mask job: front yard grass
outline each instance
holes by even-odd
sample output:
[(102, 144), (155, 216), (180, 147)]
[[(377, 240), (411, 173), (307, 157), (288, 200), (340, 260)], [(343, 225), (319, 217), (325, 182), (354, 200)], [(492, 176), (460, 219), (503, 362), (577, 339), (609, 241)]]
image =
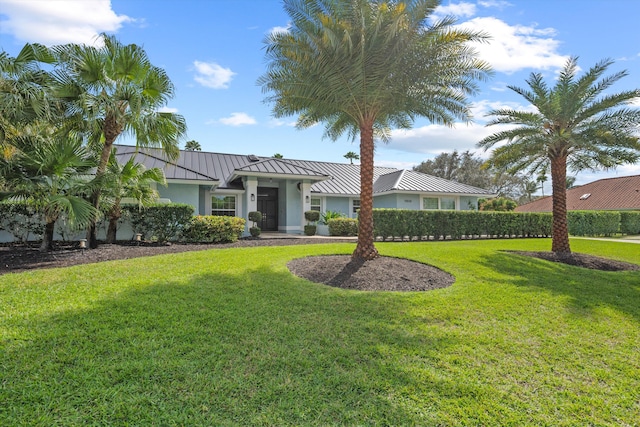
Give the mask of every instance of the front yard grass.
[[(453, 274), (458, 281), (450, 288), (420, 293), (364, 292), (343, 290), (315, 284), (291, 275), (285, 265), (293, 257), (352, 252), (353, 244), (219, 249), (0, 276), (0, 426), (91, 425), (261, 425), (584, 426), (635, 426), (640, 421), (640, 272), (599, 272), (506, 253), (501, 250), (550, 250), (549, 239), (376, 244), (383, 255), (407, 258), (435, 265)], [(640, 264), (640, 244), (572, 240), (572, 250)]]

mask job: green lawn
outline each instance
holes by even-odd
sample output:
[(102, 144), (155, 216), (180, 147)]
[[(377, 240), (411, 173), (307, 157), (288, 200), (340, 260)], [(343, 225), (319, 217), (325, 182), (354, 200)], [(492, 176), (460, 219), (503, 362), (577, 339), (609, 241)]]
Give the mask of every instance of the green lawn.
[[(294, 277), (286, 270), (287, 261), (300, 256), (351, 252), (354, 244), (222, 249), (0, 276), (0, 426), (102, 425), (266, 425), (637, 426), (640, 422), (640, 272), (599, 272), (503, 253), (503, 249), (550, 250), (549, 239), (377, 244), (380, 253), (430, 263), (451, 272), (458, 281), (450, 288), (422, 293), (362, 292), (336, 289)], [(640, 263), (640, 244), (572, 240), (573, 250)]]

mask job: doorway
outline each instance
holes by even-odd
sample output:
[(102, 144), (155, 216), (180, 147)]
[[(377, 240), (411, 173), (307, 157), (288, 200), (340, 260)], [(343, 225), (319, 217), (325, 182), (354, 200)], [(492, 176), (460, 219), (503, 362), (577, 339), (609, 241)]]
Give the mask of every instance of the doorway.
[(262, 213), (262, 223), (259, 225), (262, 231), (278, 231), (278, 188), (258, 187), (257, 210)]

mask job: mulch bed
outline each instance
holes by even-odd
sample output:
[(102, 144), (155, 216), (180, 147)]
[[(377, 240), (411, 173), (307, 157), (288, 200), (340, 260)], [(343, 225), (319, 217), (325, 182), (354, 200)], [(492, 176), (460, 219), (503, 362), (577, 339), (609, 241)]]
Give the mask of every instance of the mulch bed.
[(595, 270), (606, 271), (631, 271), (640, 270), (640, 266), (638, 265), (596, 256), (578, 253), (572, 253), (568, 255), (561, 255), (551, 252), (516, 251), (504, 251), (520, 255), (534, 257), (546, 260)]

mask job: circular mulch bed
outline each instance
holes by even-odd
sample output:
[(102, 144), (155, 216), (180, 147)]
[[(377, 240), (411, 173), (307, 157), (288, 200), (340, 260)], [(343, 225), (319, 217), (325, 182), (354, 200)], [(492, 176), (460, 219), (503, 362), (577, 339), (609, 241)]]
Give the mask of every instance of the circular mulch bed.
[(369, 261), (354, 261), (350, 255), (330, 255), (328, 256), (316, 256), (294, 259), (287, 264), (290, 271), (296, 275), (316, 283), (321, 283), (340, 288), (367, 291), (426, 291), (451, 286), (455, 280), (453, 276), (435, 267), (406, 259), (381, 256)]
[(585, 268), (603, 271), (631, 271), (640, 270), (640, 266), (629, 263), (596, 256), (578, 253), (571, 253), (567, 255), (562, 255), (550, 252), (516, 251), (504, 251), (510, 253), (542, 259), (549, 261), (561, 263)]

